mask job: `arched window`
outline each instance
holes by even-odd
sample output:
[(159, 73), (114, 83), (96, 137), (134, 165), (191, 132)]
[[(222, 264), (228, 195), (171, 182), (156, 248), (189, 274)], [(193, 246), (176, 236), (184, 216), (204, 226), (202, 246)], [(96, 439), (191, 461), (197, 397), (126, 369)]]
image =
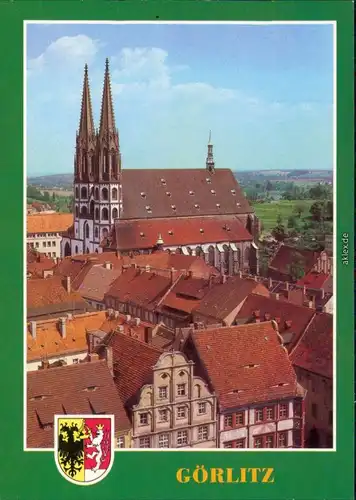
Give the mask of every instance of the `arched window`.
[(69, 243), (67, 242), (66, 241), (64, 252), (65, 256), (70, 256), (71, 254), (71, 248)]
[(201, 247), (199, 246), (197, 247), (196, 248), (196, 252), (195, 250), (196, 256), (203, 256), (204, 253)]
[(224, 244), (223, 249), (223, 264), (224, 272), (226, 272), (226, 274), (229, 270), (229, 266), (230, 250), (228, 246)]
[(113, 200), (117, 200), (118, 195), (118, 191), (117, 188), (113, 188), (112, 191), (112, 198)]
[(238, 274), (239, 270), (240, 270), (241, 262), (241, 252), (239, 248), (238, 247), (236, 252), (234, 252), (234, 274)]
[(212, 266), (216, 265), (215, 264), (215, 251), (214, 246), (210, 245), (208, 249), (208, 263)]
[(99, 217), (99, 208), (96, 208), (95, 211), (95, 219), (97, 219), (98, 221)]
[(104, 200), (108, 200), (108, 190), (107, 188), (103, 188), (102, 191), (102, 199)]
[(88, 171), (91, 176), (92, 173), (92, 156), (89, 156), (88, 159)]
[(106, 149), (105, 149), (103, 153), (103, 169), (104, 173), (108, 173), (108, 155)]
[(93, 216), (94, 214), (94, 203), (93, 199), (90, 203), (90, 215)]
[(82, 187), (81, 190), (81, 198), (86, 199), (87, 197), (87, 191), (86, 187)]
[(195, 396), (196, 398), (200, 398), (201, 396), (201, 389), (200, 385), (196, 384), (195, 387)]
[(189, 247), (187, 247), (188, 254), (191, 255), (192, 255), (192, 249)]
[(105, 227), (102, 231), (102, 236), (103, 238), (107, 238), (108, 234), (108, 229), (106, 228)]
[(83, 217), (87, 216), (87, 208), (86, 206), (82, 206), (81, 209), (81, 214)]
[(182, 254), (182, 249), (181, 248), (177, 248), (175, 251), (176, 254)]
[(85, 228), (85, 232), (86, 238), (89, 238), (89, 225), (87, 224)]
[(112, 218), (114, 219), (118, 218), (118, 212), (117, 208), (113, 208), (112, 213)]
[(89, 254), (90, 253), (89, 248), (87, 246), (86, 253)]
[(95, 200), (97, 200), (99, 199), (99, 188), (95, 188), (95, 196), (94, 194)]
[(99, 234), (99, 229), (96, 227), (94, 232), (95, 236), (95, 238), (98, 238)]
[(79, 215), (79, 209), (77, 205), (75, 207), (75, 216), (78, 217)]
[(75, 253), (78, 254), (78, 246), (75, 246)]
[(108, 220), (109, 216), (108, 210), (107, 208), (103, 208), (102, 211), (102, 220)]
[(78, 198), (79, 198), (79, 189), (77, 186), (75, 189), (75, 197)]

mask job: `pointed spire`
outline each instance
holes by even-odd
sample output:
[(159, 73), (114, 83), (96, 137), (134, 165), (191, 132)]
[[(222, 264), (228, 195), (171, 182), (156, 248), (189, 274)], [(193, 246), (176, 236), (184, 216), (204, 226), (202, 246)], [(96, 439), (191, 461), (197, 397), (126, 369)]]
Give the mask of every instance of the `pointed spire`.
[(110, 132), (116, 132), (115, 123), (114, 112), (112, 100), (111, 88), (109, 66), (109, 60), (110, 59), (106, 58), (105, 71), (103, 91), (101, 112), (100, 123), (99, 135), (101, 136)]
[(88, 140), (95, 135), (95, 131), (91, 101), (89, 81), (88, 74), (88, 67), (85, 63), (84, 74), (83, 90), (82, 97), (81, 114), (80, 118), (79, 131), (78, 135), (83, 139)]
[(211, 141), (211, 129), (209, 132), (208, 148), (206, 160), (206, 168), (209, 173), (213, 173), (215, 170), (215, 163), (213, 155), (213, 145)]

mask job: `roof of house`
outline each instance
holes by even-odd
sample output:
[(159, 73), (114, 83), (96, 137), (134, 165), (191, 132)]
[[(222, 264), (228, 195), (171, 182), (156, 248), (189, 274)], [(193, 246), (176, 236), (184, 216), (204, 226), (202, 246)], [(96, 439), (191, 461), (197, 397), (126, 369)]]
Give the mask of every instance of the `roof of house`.
[(60, 310), (64, 308), (67, 309), (76, 309), (80, 308), (84, 309), (88, 308), (88, 304), (79, 293), (72, 291), (68, 292), (62, 278), (59, 276), (52, 276), (45, 279), (32, 279), (27, 281), (27, 310), (28, 314), (41, 311), (46, 312), (52, 311), (51, 306), (59, 306)]
[(89, 270), (80, 286), (78, 288), (78, 293), (85, 298), (94, 300), (100, 302), (104, 300), (104, 296), (109, 290), (112, 284), (115, 280), (121, 273), (121, 269), (107, 269), (102, 265), (95, 265)]
[(218, 398), (220, 407), (224, 410), (231, 408), (302, 395), (292, 365), (277, 333), (271, 321), (239, 326), (203, 329), (194, 331), (191, 336), (196, 349)]
[(216, 242), (229, 242), (252, 241), (253, 239), (251, 235), (241, 222), (239, 218), (235, 216), (217, 215), (218, 216), (182, 218), (173, 217), (165, 219), (115, 220), (115, 229), (113, 239), (111, 244), (115, 249), (119, 251), (150, 248), (154, 248), (157, 242), (159, 233), (163, 240), (165, 246), (178, 246), (215, 243)]
[(94, 361), (90, 362), (35, 371), (27, 373), (27, 446), (31, 448), (42, 448), (53, 447), (54, 431), (53, 433), (54, 414), (69, 414), (80, 415), (101, 413), (114, 415), (116, 432), (130, 429), (131, 425), (119, 396), (107, 365), (105, 361)]
[(327, 378), (332, 378), (333, 374), (333, 315), (325, 313), (317, 313), (297, 344), (291, 354), (291, 360), (294, 365)]
[(121, 218), (126, 219), (137, 219), (177, 217), (190, 217), (200, 215), (241, 214), (253, 212), (247, 200), (244, 196), (236, 179), (230, 169), (217, 169), (211, 174), (205, 168), (197, 169), (122, 169), (122, 183), (125, 187), (123, 194), (123, 212)]
[(280, 273), (290, 275), (290, 265), (295, 261), (299, 261), (304, 268), (305, 273), (309, 272), (315, 264), (320, 253), (305, 249), (299, 249), (286, 245), (282, 244), (277, 251), (269, 265), (269, 269), (276, 270)]
[(27, 268), (26, 266), (27, 274), (32, 278), (38, 278), (43, 277), (43, 272), (46, 271), (53, 270), (56, 265), (55, 259), (50, 258), (43, 253), (38, 252), (32, 248), (27, 244)]
[(309, 272), (296, 282), (297, 285), (305, 286), (312, 289), (322, 289), (328, 281), (330, 277), (330, 274), (327, 274), (323, 272), (318, 273), (320, 272), (314, 271), (313, 270)]
[(143, 385), (151, 382), (153, 374), (152, 368), (156, 363), (163, 350), (135, 339), (129, 336), (117, 333), (109, 339), (108, 345), (112, 347), (114, 372), (114, 380), (124, 405), (129, 408), (135, 403), (139, 392)]
[(73, 214), (67, 213), (54, 213), (46, 214), (41, 213), (37, 214), (31, 214), (27, 215), (27, 234), (50, 233), (60, 233), (66, 231), (70, 226), (73, 222)]
[(285, 301), (252, 293), (247, 298), (236, 317), (237, 320), (255, 321), (256, 319), (262, 321), (271, 320), (275, 320), (278, 325), (279, 332), (284, 340), (286, 346), (289, 350), (294, 346), (304, 331), (315, 314), (315, 310), (313, 309)]
[(223, 321), (244, 299), (258, 287), (264, 289), (266, 294), (268, 294), (268, 290), (261, 284), (252, 279), (240, 278), (236, 276), (227, 278), (226, 283), (221, 283), (216, 285), (211, 288), (197, 307), (194, 312), (201, 315), (212, 317)]
[(117, 299), (121, 302), (129, 302), (149, 309), (154, 308), (158, 301), (171, 286), (171, 280), (163, 276), (149, 272), (142, 272), (134, 268), (129, 268), (118, 277), (112, 284), (106, 295)]

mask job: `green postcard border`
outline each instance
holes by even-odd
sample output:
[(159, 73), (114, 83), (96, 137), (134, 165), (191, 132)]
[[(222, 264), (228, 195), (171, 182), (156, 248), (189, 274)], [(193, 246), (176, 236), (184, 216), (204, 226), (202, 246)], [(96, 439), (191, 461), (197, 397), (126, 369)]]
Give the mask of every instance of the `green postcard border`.
[[(2, 357), (0, 383), (2, 435), (0, 445), (0, 500), (38, 500), (42, 498), (139, 500), (144, 499), (274, 499), (353, 499), (354, 402), (353, 257), (354, 226), (353, 221), (354, 152), (353, 91), (353, 5), (351, 1), (210, 2), (170, 1), (63, 1), (52, 0), (45, 2), (28, 0), (24, 1), (0, 2), (0, 51), (1, 69), (0, 88), (1, 108), (0, 117), (1, 169), (3, 176), (2, 210), (0, 216), (3, 235), (0, 253), (3, 264), (0, 280), (2, 293), (1, 310)], [(53, 452), (23, 452), (23, 280), (24, 272), (23, 227), (24, 222), (23, 193), (23, 20), (174, 20), (307, 21), (337, 21), (337, 212), (335, 266), (337, 270), (337, 452), (304, 451), (287, 453), (269, 452), (160, 452), (116, 452), (113, 470), (104, 481), (88, 488), (79, 488), (63, 479), (56, 469)], [(178, 468), (195, 469), (197, 465), (227, 468), (253, 467), (274, 468), (275, 483), (238, 484), (180, 483), (175, 479)], [(343, 233), (349, 234), (349, 264), (342, 265)]]

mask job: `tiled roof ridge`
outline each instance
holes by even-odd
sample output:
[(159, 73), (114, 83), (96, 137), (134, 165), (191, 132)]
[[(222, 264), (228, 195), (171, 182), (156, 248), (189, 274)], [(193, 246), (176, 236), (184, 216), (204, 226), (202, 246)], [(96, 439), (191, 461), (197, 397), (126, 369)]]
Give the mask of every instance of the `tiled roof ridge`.
[(89, 365), (98, 364), (107, 365), (107, 363), (105, 359), (97, 359), (99, 360), (94, 360), (83, 362), (76, 364), (72, 364), (60, 366), (56, 366), (45, 369), (29, 371), (27, 372), (27, 376), (33, 376), (39, 373), (40, 372), (41, 373), (46, 372), (50, 370), (51, 372), (55, 370), (72, 369), (78, 369), (78, 367), (81, 367)]

